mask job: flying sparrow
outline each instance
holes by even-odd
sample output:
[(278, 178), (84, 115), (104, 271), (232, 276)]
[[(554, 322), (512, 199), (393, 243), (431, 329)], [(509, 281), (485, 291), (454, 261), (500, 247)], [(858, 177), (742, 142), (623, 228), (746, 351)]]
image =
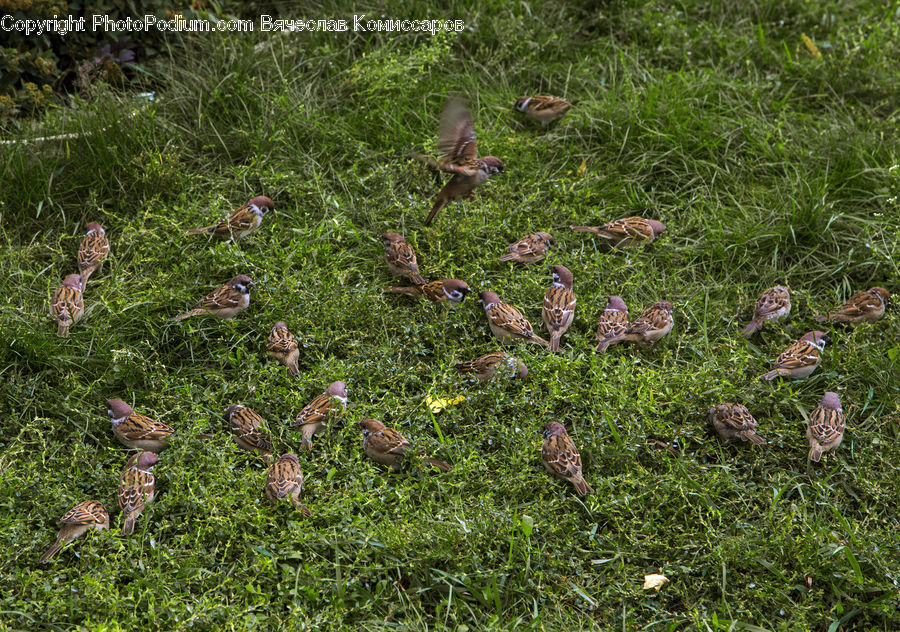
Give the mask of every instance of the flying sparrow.
[(51, 312), (58, 325), (57, 335), (61, 337), (68, 337), (69, 328), (80, 319), (84, 311), (81, 277), (77, 274), (70, 274), (64, 280), (61, 286), (54, 292), (51, 302)]
[(86, 287), (88, 280), (93, 273), (102, 267), (103, 262), (108, 256), (110, 252), (110, 246), (104, 230), (98, 222), (92, 222), (87, 225), (87, 232), (80, 245), (77, 256), (82, 284), (82, 288)]
[(206, 314), (219, 318), (232, 318), (249, 306), (250, 298), (250, 289), (255, 285), (247, 275), (237, 275), (224, 285), (220, 287), (200, 301), (189, 311), (174, 318), (175, 322), (197, 315)]
[(404, 237), (397, 233), (389, 232), (380, 235), (385, 248), (385, 260), (392, 274), (408, 278), (414, 285), (421, 285), (425, 283), (425, 279), (420, 275), (414, 250)]
[(153, 501), (155, 493), (155, 477), (151, 468), (158, 462), (159, 458), (154, 452), (141, 452), (131, 456), (121, 474), (118, 490), (118, 503), (125, 518), (122, 530), (123, 535), (133, 535), (136, 520), (141, 514), (145, 507)]
[(299, 364), (298, 366), (299, 354), (298, 343), (295, 337), (289, 330), (285, 322), (279, 320), (274, 326), (267, 339), (266, 348), (268, 355), (280, 361), (288, 370), (292, 376), (299, 376)]
[(270, 502), (277, 503), (281, 498), (289, 497), (293, 506), (301, 512), (304, 516), (311, 517), (313, 513), (299, 501), (302, 490), (303, 478), (298, 459), (296, 455), (289, 453), (281, 456), (269, 469), (265, 486), (265, 493)]
[(743, 405), (731, 403), (724, 403), (713, 406), (708, 412), (707, 419), (720, 437), (725, 443), (739, 440), (761, 445), (766, 443), (765, 439), (756, 433), (757, 421)]
[(542, 232), (527, 235), (515, 243), (511, 244), (507, 247), (507, 253), (498, 259), (502, 262), (513, 261), (526, 264), (536, 262), (544, 257), (549, 247), (553, 246), (555, 242), (553, 238), (549, 233)]
[(250, 408), (242, 405), (232, 405), (225, 411), (225, 418), (230, 424), (232, 434), (239, 447), (252, 452), (256, 452), (265, 457), (272, 456), (272, 440), (270, 435), (262, 428), (265, 420), (257, 413)]
[(571, 103), (564, 99), (559, 97), (549, 96), (532, 96), (519, 98), (514, 105), (515, 110), (524, 114), (546, 126), (550, 123), (557, 120), (566, 114), (571, 107)]
[(765, 290), (757, 300), (753, 318), (741, 334), (749, 338), (756, 331), (760, 329), (765, 321), (776, 321), (786, 317), (790, 314), (791, 306), (789, 287), (778, 285), (772, 288)]
[[(370, 458), (380, 464), (390, 467), (392, 471), (396, 472), (400, 470), (401, 462), (404, 455), (411, 446), (409, 441), (401, 434), (395, 430), (387, 427), (380, 421), (373, 419), (366, 419), (357, 423), (362, 430), (364, 451)], [(445, 462), (430, 457), (422, 454), (422, 459), (427, 463), (445, 472), (449, 471), (453, 468)]]
[(596, 349), (599, 353), (609, 347), (622, 342), (634, 342), (644, 346), (650, 346), (670, 332), (674, 325), (674, 320), (672, 315), (673, 309), (672, 303), (668, 301), (660, 301), (645, 310), (619, 334), (612, 333), (598, 343)]
[(109, 516), (104, 506), (98, 501), (91, 500), (81, 502), (64, 514), (60, 521), (62, 526), (55, 542), (40, 558), (41, 563), (47, 561), (59, 552), (62, 546), (83, 536), (88, 530), (93, 529), (101, 530), (109, 528)]
[(513, 377), (524, 378), (528, 372), (526, 365), (512, 356), (502, 351), (495, 351), (466, 362), (456, 364), (455, 367), (460, 374), (472, 372), (479, 380), (486, 382), (490, 381), (499, 369), (505, 368)]
[(803, 335), (800, 340), (794, 343), (778, 356), (775, 362), (773, 370), (764, 374), (760, 377), (769, 381), (778, 376), (800, 379), (808, 376), (820, 365), (822, 357), (821, 353), (824, 349), (827, 338), (826, 333), (819, 331), (812, 331)]
[(157, 453), (168, 447), (168, 440), (175, 432), (173, 428), (134, 411), (128, 404), (119, 399), (112, 399), (107, 402), (108, 413), (111, 420), (114, 434), (119, 441), (130, 448)]
[(435, 303), (449, 301), (453, 304), (460, 304), (471, 290), (465, 282), (453, 279), (432, 281), (419, 285), (404, 287), (391, 287), (389, 292), (396, 293), (400, 293), (414, 298), (418, 298), (424, 296), (430, 301)]
[(599, 352), (606, 348), (600, 346), (606, 338), (615, 339), (622, 335), (628, 327), (628, 312), (627, 307), (620, 296), (610, 296), (607, 304), (599, 319), (595, 336), (595, 340), (598, 344), (595, 350)]
[(439, 193), (431, 211), (425, 221), (425, 226), (429, 225), (436, 214), (452, 201), (463, 199), (475, 199), (474, 189), (495, 174), (504, 171), (504, 165), (501, 160), (493, 156), (478, 158), (476, 151), (476, 137), (470, 111), (460, 100), (450, 99), (443, 110), (439, 134), (438, 149), (442, 156), (436, 167), (441, 171), (452, 174), (451, 178)]
[(551, 266), (553, 280), (552, 284), (545, 293), (542, 312), (542, 318), (545, 326), (550, 334), (549, 350), (556, 353), (559, 349), (559, 343), (562, 336), (570, 327), (574, 317), (574, 311), (576, 304), (576, 299), (572, 289), (573, 280), (571, 272), (565, 267), (561, 265)]
[(819, 462), (823, 453), (835, 451), (841, 443), (845, 429), (845, 421), (838, 395), (833, 392), (826, 392), (820, 404), (810, 415), (807, 431), (807, 436), (810, 447), (808, 458), (812, 461)]
[(833, 314), (816, 316), (815, 321), (824, 322), (828, 321), (842, 323), (875, 322), (883, 317), (887, 303), (891, 296), (888, 291), (880, 287), (872, 287), (866, 291), (855, 294), (849, 299)]
[(305, 450), (311, 450), (313, 435), (318, 434), (324, 430), (324, 422), (331, 416), (337, 417), (345, 411), (347, 402), (346, 385), (343, 381), (337, 381), (330, 384), (324, 393), (317, 396), (302, 409), (295, 422), (295, 426), (300, 428)]
[(584, 479), (582, 473), (581, 457), (575, 445), (563, 425), (557, 422), (548, 422), (545, 426), (543, 433), (544, 440), (541, 452), (542, 462), (547, 471), (556, 478), (570, 482), (580, 497), (594, 492)]
[(593, 233), (612, 241), (619, 245), (634, 245), (653, 242), (665, 229), (665, 225), (657, 220), (649, 219), (634, 216), (613, 221), (599, 227), (581, 226), (571, 226), (572, 231)]
[(494, 292), (484, 291), (479, 294), (481, 302), (484, 308), (491, 332), (504, 344), (512, 344), (517, 341), (522, 340), (548, 347), (548, 342), (534, 334), (532, 326), (528, 320), (513, 306), (502, 302)]
[(268, 197), (260, 196), (253, 198), (246, 204), (231, 213), (229, 217), (212, 226), (187, 230), (186, 235), (207, 234), (223, 238), (241, 238), (250, 234), (259, 228), (266, 213), (274, 209), (273, 203)]

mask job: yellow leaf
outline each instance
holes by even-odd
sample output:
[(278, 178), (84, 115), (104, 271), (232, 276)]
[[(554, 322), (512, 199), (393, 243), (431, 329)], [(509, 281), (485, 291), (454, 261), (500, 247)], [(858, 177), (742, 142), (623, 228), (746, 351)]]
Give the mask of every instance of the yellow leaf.
[(803, 42), (810, 54), (814, 57), (818, 59), (822, 59), (821, 53), (816, 45), (811, 38), (806, 35), (801, 33), (801, 38)]
[(583, 176), (586, 171), (586, 160), (583, 160), (580, 166), (577, 171), (577, 174), (579, 177)]
[(669, 579), (665, 576), (661, 574), (651, 574), (645, 575), (644, 580), (643, 589), (646, 590), (653, 589), (658, 592), (663, 586), (669, 582)]
[(460, 395), (452, 399), (447, 399), (428, 396), (426, 399), (426, 403), (434, 415), (449, 407), (460, 403), (466, 398), (462, 395)]

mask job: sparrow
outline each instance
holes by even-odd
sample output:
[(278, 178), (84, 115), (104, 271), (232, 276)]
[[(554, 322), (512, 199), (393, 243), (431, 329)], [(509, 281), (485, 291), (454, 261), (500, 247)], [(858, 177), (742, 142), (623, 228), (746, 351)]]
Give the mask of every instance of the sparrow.
[(576, 299), (572, 289), (573, 280), (571, 272), (565, 267), (561, 265), (551, 266), (553, 283), (545, 293), (542, 311), (542, 318), (545, 326), (550, 334), (549, 350), (556, 353), (559, 349), (559, 343), (562, 336), (570, 327), (574, 317), (574, 311), (576, 304)]
[(265, 494), (272, 503), (277, 503), (281, 498), (289, 497), (292, 505), (307, 517), (312, 517), (312, 512), (299, 501), (302, 490), (303, 477), (296, 454), (287, 453), (281, 456), (269, 469), (265, 486)]
[(130, 448), (157, 453), (168, 447), (168, 440), (175, 432), (173, 428), (134, 411), (128, 404), (118, 398), (107, 401), (108, 414), (111, 420), (114, 434), (119, 441)]
[(765, 321), (776, 321), (786, 317), (790, 314), (791, 306), (789, 287), (778, 285), (764, 291), (757, 300), (753, 318), (743, 331), (742, 335), (749, 338), (756, 331), (760, 329)]
[(343, 381), (337, 381), (330, 384), (325, 392), (317, 396), (302, 409), (295, 422), (295, 427), (300, 428), (305, 450), (312, 450), (312, 436), (324, 430), (324, 423), (329, 416), (338, 416), (345, 411), (347, 402), (346, 385)]
[(482, 291), (479, 296), (486, 315), (491, 332), (504, 344), (512, 344), (517, 341), (522, 340), (548, 347), (548, 342), (534, 334), (532, 326), (519, 310), (509, 304), (503, 303), (495, 293), (488, 291)]
[(397, 233), (389, 232), (380, 235), (385, 248), (385, 260), (392, 274), (408, 278), (414, 285), (421, 285), (425, 283), (425, 279), (420, 275), (414, 250), (404, 237)]
[(544, 440), (541, 451), (542, 462), (547, 471), (556, 478), (570, 482), (580, 497), (593, 493), (593, 489), (585, 481), (582, 474), (582, 467), (580, 454), (563, 425), (557, 422), (548, 422), (545, 426), (543, 433)]
[(617, 296), (610, 296), (607, 304), (598, 322), (595, 339), (598, 343), (595, 350), (599, 352), (607, 347), (601, 347), (603, 342), (607, 337), (612, 339), (621, 336), (628, 327), (628, 312), (627, 307), (621, 297)]
[(590, 232), (612, 241), (619, 245), (636, 245), (644, 242), (649, 243), (658, 237), (665, 229), (665, 225), (656, 220), (634, 216), (613, 221), (600, 227), (580, 226), (570, 226), (572, 230), (578, 232)]
[(831, 314), (816, 316), (815, 321), (820, 322), (857, 323), (864, 322), (875, 322), (883, 317), (887, 303), (891, 296), (888, 291), (880, 287), (873, 287), (865, 291), (855, 294), (842, 305), (838, 310)]
[(191, 310), (172, 319), (177, 322), (196, 315), (206, 314), (219, 318), (232, 318), (249, 306), (250, 298), (250, 288), (254, 287), (252, 280), (247, 275), (237, 275), (224, 285), (214, 291), (196, 304)]
[(811, 413), (807, 430), (807, 436), (810, 447), (808, 458), (814, 462), (819, 462), (823, 452), (835, 451), (841, 443), (845, 429), (845, 421), (838, 395), (833, 392), (826, 392), (819, 406)]
[(439, 132), (438, 149), (442, 156), (436, 167), (441, 171), (452, 174), (451, 178), (439, 193), (430, 213), (424, 222), (427, 227), (437, 213), (452, 201), (475, 198), (474, 189), (492, 176), (505, 170), (501, 160), (493, 156), (478, 158), (476, 151), (476, 137), (471, 115), (467, 107), (458, 99), (450, 99), (443, 110)]
[(820, 365), (822, 357), (821, 353), (824, 349), (827, 338), (826, 333), (819, 331), (812, 331), (805, 334), (777, 357), (773, 370), (763, 374), (760, 378), (771, 381), (779, 375), (798, 379), (807, 377)]
[(104, 260), (109, 256), (110, 246), (104, 230), (98, 222), (92, 222), (87, 225), (87, 232), (80, 245), (77, 258), (79, 265), (82, 287), (86, 287), (88, 280), (93, 273), (102, 267)]
[(68, 337), (69, 328), (80, 319), (84, 311), (81, 277), (77, 274), (70, 274), (63, 281), (62, 285), (54, 292), (51, 302), (51, 312), (58, 325), (57, 335), (61, 337)]
[(544, 257), (549, 247), (553, 246), (555, 242), (553, 238), (549, 233), (542, 232), (527, 235), (515, 243), (511, 244), (507, 247), (507, 253), (498, 259), (502, 262), (513, 261), (526, 264), (536, 262)]
[(101, 530), (109, 528), (109, 516), (104, 506), (99, 501), (89, 500), (78, 504), (64, 514), (60, 521), (62, 526), (55, 542), (40, 558), (41, 563), (47, 561), (59, 552), (63, 545), (82, 537), (88, 530), (93, 529)]
[(571, 103), (564, 99), (559, 97), (549, 96), (532, 96), (519, 98), (514, 105), (515, 110), (528, 116), (546, 126), (564, 116), (571, 107)]
[(271, 456), (273, 447), (271, 436), (262, 429), (265, 420), (260, 415), (250, 408), (242, 405), (232, 405), (225, 411), (225, 418), (230, 424), (232, 434), (239, 447), (252, 452), (256, 452), (265, 457)]
[(155, 477), (151, 468), (158, 462), (159, 458), (154, 452), (141, 452), (131, 456), (121, 474), (118, 489), (118, 503), (125, 518), (122, 530), (123, 535), (133, 535), (136, 520), (141, 514), (145, 507), (153, 501), (155, 492)]
[(284, 365), (292, 376), (299, 376), (299, 364), (298, 366), (299, 354), (298, 343), (295, 337), (289, 330), (285, 322), (279, 320), (274, 326), (267, 339), (266, 348), (268, 355), (278, 360)]
[(526, 365), (512, 356), (502, 351), (496, 351), (481, 356), (473, 360), (456, 364), (455, 367), (460, 374), (473, 373), (475, 377), (484, 382), (490, 381), (499, 369), (504, 368), (514, 377), (525, 378), (528, 372)]
[(405, 287), (391, 287), (389, 291), (392, 293), (400, 293), (414, 298), (418, 298), (424, 296), (430, 301), (434, 303), (450, 301), (452, 305), (462, 303), (466, 296), (471, 290), (465, 282), (453, 279), (445, 279), (427, 282), (423, 284)]
[(197, 228), (186, 231), (186, 235), (207, 234), (223, 238), (241, 238), (250, 234), (259, 228), (266, 213), (274, 209), (273, 201), (265, 196), (259, 196), (253, 198), (246, 204), (231, 213), (229, 217), (212, 226), (201, 228)]
[(609, 347), (622, 342), (634, 342), (644, 346), (650, 346), (670, 332), (674, 325), (674, 320), (672, 315), (673, 307), (672, 303), (668, 301), (659, 301), (645, 310), (620, 333), (611, 333), (597, 344), (596, 351), (601, 352)]
[[(356, 423), (362, 430), (364, 451), (371, 459), (382, 465), (389, 466), (392, 471), (396, 472), (400, 470), (402, 458), (411, 446), (410, 442), (396, 430), (386, 427), (382, 422), (370, 418)], [(422, 459), (427, 463), (445, 472), (449, 471), (453, 468), (447, 463), (422, 454)]]
[(707, 419), (722, 440), (726, 443), (739, 440), (761, 445), (766, 443), (765, 439), (756, 433), (757, 421), (743, 405), (731, 403), (723, 403), (714, 406), (708, 411)]

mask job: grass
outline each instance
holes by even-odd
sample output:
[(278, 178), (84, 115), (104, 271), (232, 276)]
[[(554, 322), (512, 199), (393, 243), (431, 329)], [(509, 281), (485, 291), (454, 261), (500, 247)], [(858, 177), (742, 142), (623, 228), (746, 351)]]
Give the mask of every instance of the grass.
[[(155, 70), (156, 101), (133, 116), (134, 101), (114, 94), (59, 110), (11, 138), (83, 131), (82, 139), (0, 148), (0, 274), (8, 300), (0, 309), (0, 545), (0, 629), (109, 630), (146, 629), (312, 629), (893, 630), (900, 626), (900, 541), (897, 534), (900, 324), (894, 311), (877, 325), (835, 329), (822, 367), (806, 381), (759, 382), (774, 355), (815, 325), (811, 317), (872, 284), (900, 292), (900, 141), (897, 137), (900, 40), (893, 8), (866, 2), (582, 3), (566, 7), (539, 1), (444, 7), (426, 15), (460, 17), (471, 28), (453, 35), (333, 33), (205, 35), (189, 40), (191, 65), (177, 58)], [(377, 233), (403, 232), (415, 247), (425, 276), (463, 279), (520, 307), (536, 326), (551, 263), (572, 269), (579, 309), (559, 356), (531, 346), (515, 349), (531, 369), (527, 380), (480, 386), (456, 375), (452, 364), (496, 348), (476, 299), (450, 311), (381, 292), (390, 283)], [(231, 403), (249, 404), (266, 418), (279, 452), (300, 448), (291, 422), (304, 404), (336, 378), (349, 383), (350, 409), (301, 459), (312, 518), (264, 502), (265, 463), (235, 448), (221, 415)], [(508, 170), (479, 189), (477, 202), (451, 204), (431, 230), (422, 227), (439, 179), (405, 156), (411, 147), (433, 153), (440, 106), (452, 92), (470, 98), (482, 152), (502, 157)], [(156, 469), (160, 493), (130, 539), (120, 536), (114, 489), (129, 452), (113, 439), (103, 403), (114, 396), (179, 429)], [(67, 341), (58, 340), (48, 316), (49, 295), (71, 270), (85, 224), (95, 219), (107, 227), (114, 255), (87, 288), (87, 313)], [(664, 298), (675, 302), (675, 331), (650, 351), (624, 347), (596, 356), (590, 344), (597, 316), (610, 293), (622, 294), (633, 313)], [(363, 455), (355, 420), (379, 417), (455, 468), (449, 475), (418, 470), (386, 475)], [(545, 475), (539, 463), (540, 429), (550, 419), (564, 422), (580, 449), (594, 494), (583, 501)], [(849, 424), (844, 444), (814, 468), (806, 464), (805, 418), (827, 389), (840, 392)], [(257, 234), (233, 245), (182, 236), (257, 194), (270, 195), (277, 208)], [(569, 228), (633, 214), (660, 218), (670, 229), (645, 251), (616, 251)], [(87, 497), (105, 502), (114, 525), (65, 549), (51, 566), (38, 563), (66, 509)], [(257, 281), (250, 308), (233, 321), (169, 319), (238, 272)], [(705, 427), (705, 410), (720, 401), (741, 401), (757, 416), (767, 447), (723, 447)], [(761, 289), (786, 281), (795, 296), (791, 319), (748, 342), (738, 335)], [(568, 116), (547, 131), (520, 119), (510, 107), (518, 95), (559, 94), (578, 101)], [(301, 376), (295, 380), (263, 354), (264, 339), (276, 320), (285, 320), (302, 341)], [(522, 268), (496, 261), (507, 243), (539, 229), (558, 238), (548, 261)], [(399, 0), (356, 10), (391, 17), (425, 17), (418, 5)], [(466, 401), (432, 417), (424, 398), (463, 393)], [(672, 581), (657, 594), (640, 590), (648, 573), (664, 573)], [(325, 1), (311, 14), (340, 17), (347, 12)], [(815, 41), (824, 58), (810, 56), (800, 34)]]

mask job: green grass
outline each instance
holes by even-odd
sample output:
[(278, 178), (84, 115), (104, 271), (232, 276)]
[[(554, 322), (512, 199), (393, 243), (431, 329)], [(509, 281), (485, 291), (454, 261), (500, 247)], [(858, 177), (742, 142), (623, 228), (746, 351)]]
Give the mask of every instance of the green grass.
[[(815, 325), (811, 316), (874, 284), (900, 292), (900, 141), (898, 137), (900, 35), (894, 9), (865, 2), (784, 1), (619, 3), (491, 2), (429, 10), (398, 0), (355, 10), (390, 17), (460, 17), (472, 28), (454, 35), (332, 33), (204, 35), (191, 40), (190, 65), (179, 59), (155, 69), (158, 100), (132, 117), (134, 101), (112, 93), (53, 113), (11, 138), (86, 131), (82, 139), (0, 148), (0, 274), (6, 299), (0, 315), (0, 629), (110, 630), (442, 629), (761, 630), (894, 630), (900, 627), (898, 336), (896, 311), (874, 326), (835, 329), (822, 367), (805, 382), (757, 381), (777, 353)], [(463, 279), (520, 307), (537, 327), (550, 264), (566, 264), (576, 277), (577, 317), (557, 356), (530, 345), (516, 350), (530, 368), (528, 379), (482, 387), (456, 375), (452, 364), (496, 348), (476, 299), (447, 310), (381, 292), (390, 283), (377, 233), (400, 231), (414, 244), (425, 276)], [(265, 464), (234, 446), (221, 415), (231, 403), (249, 404), (266, 418), (280, 453), (300, 449), (291, 422), (304, 404), (334, 379), (347, 380), (351, 405), (345, 417), (300, 457), (312, 519), (264, 501)], [(411, 147), (433, 153), (441, 104), (455, 92), (472, 103), (481, 151), (502, 157), (508, 170), (479, 189), (477, 201), (450, 205), (430, 230), (421, 225), (440, 182), (405, 156)], [(129, 452), (113, 439), (103, 403), (118, 396), (180, 431), (156, 468), (160, 494), (130, 539), (121, 536), (114, 489)], [(47, 311), (50, 294), (71, 270), (85, 224), (96, 219), (107, 228), (114, 255), (86, 292), (87, 313), (67, 342), (57, 339)], [(610, 293), (622, 294), (634, 314), (657, 299), (675, 303), (675, 331), (650, 351), (622, 347), (600, 357), (589, 345), (597, 316)], [(399, 429), (425, 449), (454, 464), (453, 472), (385, 474), (364, 456), (355, 422), (370, 415)], [(587, 479), (598, 493), (580, 501), (539, 466), (540, 429), (550, 419), (564, 422), (582, 452)], [(813, 468), (806, 465), (805, 417), (828, 389), (841, 393), (849, 427), (842, 447)], [(235, 245), (182, 236), (257, 194), (270, 195), (277, 208), (257, 234)], [(257, 281), (250, 309), (231, 322), (196, 319), (173, 325), (171, 317), (238, 272)], [(633, 214), (660, 218), (670, 230), (645, 251), (619, 252), (569, 228)], [(68, 507), (90, 497), (111, 509), (114, 528), (71, 545), (50, 566), (37, 563)], [(741, 401), (757, 416), (767, 447), (723, 447), (704, 426), (706, 408), (721, 401)], [(749, 342), (738, 336), (761, 289), (786, 281), (794, 291), (793, 317)], [(518, 95), (553, 93), (578, 101), (568, 117), (546, 131), (519, 118), (510, 107)], [(286, 320), (303, 344), (299, 380), (264, 356), (263, 341), (276, 320)], [(548, 261), (523, 268), (497, 262), (507, 243), (539, 229), (558, 238)], [(466, 401), (432, 418), (424, 398), (461, 394)], [(660, 571), (672, 581), (656, 595), (641, 590), (643, 576)], [(324, 1), (309, 15), (345, 17), (346, 10)], [(807, 53), (801, 32), (819, 44), (823, 60)]]

